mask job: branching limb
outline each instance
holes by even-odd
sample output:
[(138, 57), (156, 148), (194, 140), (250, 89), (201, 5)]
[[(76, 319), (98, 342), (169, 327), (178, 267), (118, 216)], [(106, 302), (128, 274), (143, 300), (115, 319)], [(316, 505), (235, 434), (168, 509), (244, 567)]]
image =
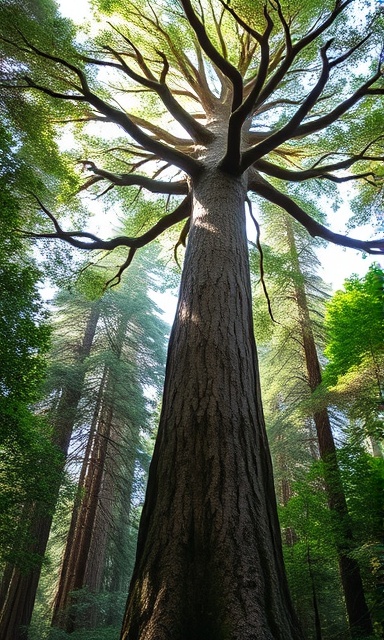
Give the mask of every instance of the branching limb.
[(332, 40), (326, 43), (320, 50), (323, 63), (322, 67), (322, 71), (316, 84), (296, 112), (285, 126), (276, 132), (269, 136), (266, 140), (244, 152), (241, 163), (241, 172), (245, 171), (249, 166), (259, 159), (290, 138), (303, 120), (316, 103), (322, 92), (329, 77), (330, 64), (327, 55), (327, 51), (332, 43)]
[(283, 209), (304, 226), (312, 237), (319, 237), (338, 245), (363, 251), (372, 254), (384, 254), (384, 238), (376, 240), (367, 240), (365, 241), (339, 234), (333, 232), (310, 217), (293, 199), (281, 192), (268, 182), (258, 173), (254, 172), (250, 181), (249, 188), (255, 193)]
[(256, 232), (256, 245), (259, 253), (260, 259), (260, 281), (262, 285), (263, 291), (267, 301), (268, 311), (272, 321), (276, 324), (272, 311), (271, 303), (265, 282), (264, 275), (264, 256), (260, 240), (261, 231), (260, 233), (260, 227), (253, 213), (252, 208), (251, 202), (247, 199), (249, 211), (250, 215), (255, 226)]
[(212, 5), (212, 3), (210, 0), (210, 6), (212, 18), (214, 23), (216, 32), (218, 36), (222, 51), (222, 55), (225, 60), (228, 60), (228, 52), (226, 43), (223, 35), (221, 25), (224, 11), (223, 9), (219, 20), (217, 20), (216, 14)]
[(184, 180), (176, 182), (168, 181), (161, 181), (153, 179), (143, 175), (127, 173), (125, 174), (115, 174), (106, 170), (97, 167), (94, 162), (84, 160), (81, 162), (85, 167), (93, 172), (97, 176), (99, 176), (103, 179), (109, 180), (113, 184), (119, 186), (139, 186), (144, 188), (153, 193), (157, 193), (173, 195), (187, 195), (188, 191), (188, 186), (186, 181)]
[(177, 251), (179, 246), (181, 246), (185, 247), (186, 245), (186, 240), (189, 232), (190, 226), (190, 216), (186, 221), (182, 229), (178, 240), (174, 248), (174, 258), (179, 268), (181, 268), (178, 260)]
[(265, 85), (259, 96), (256, 106), (260, 105), (268, 99), (278, 86), (280, 82), (285, 76), (298, 54), (329, 28), (334, 22), (340, 13), (342, 13), (346, 7), (355, 0), (345, 0), (345, 1), (336, 2), (334, 10), (330, 13), (328, 17), (309, 33), (291, 46), (281, 64), (273, 75)]
[(326, 165), (316, 166), (309, 169), (298, 171), (293, 171), (277, 165), (263, 159), (261, 159), (254, 163), (254, 168), (272, 177), (288, 181), (293, 181), (298, 182), (316, 178), (322, 178), (337, 182), (341, 182), (373, 174), (372, 172), (368, 172), (354, 176), (343, 177), (333, 176), (330, 172), (347, 169), (357, 162), (364, 160), (369, 161), (373, 161), (384, 162), (384, 156), (373, 156), (365, 155), (365, 149), (361, 154), (355, 155), (341, 161)]
[(167, 143), (179, 149), (187, 147), (191, 147), (193, 143), (192, 143), (191, 139), (185, 138), (180, 138), (174, 135), (170, 132), (154, 124), (139, 116), (130, 114), (129, 118), (130, 117), (134, 123), (153, 134), (157, 139)]
[(233, 111), (230, 117), (228, 131), (227, 150), (221, 165), (224, 171), (232, 169), (239, 170), (241, 158), (241, 136), (242, 126), (247, 118), (252, 112), (257, 98), (267, 77), (269, 62), (269, 37), (272, 32), (274, 24), (265, 7), (264, 12), (267, 25), (265, 31), (260, 39), (261, 57), (258, 71), (254, 85), (247, 97), (237, 109)]
[(120, 267), (114, 277), (107, 281), (104, 286), (104, 290), (111, 288), (120, 284), (122, 275), (125, 270), (129, 267), (132, 261), (137, 250), (136, 248), (131, 247), (128, 252), (127, 258), (123, 264)]
[(79, 249), (92, 250), (103, 250), (110, 251), (122, 246), (135, 250), (148, 244), (162, 233), (184, 219), (190, 216), (192, 196), (188, 195), (173, 212), (164, 216), (144, 234), (136, 237), (118, 236), (109, 240), (102, 240), (97, 236), (89, 232), (79, 231), (64, 231), (56, 218), (43, 204), (36, 196), (34, 196), (38, 203), (41, 209), (53, 224), (56, 232), (50, 233), (35, 233), (23, 231), (23, 235), (33, 238), (58, 239), (62, 240)]
[(225, 9), (227, 11), (228, 11), (245, 32), (252, 36), (259, 44), (261, 43), (262, 35), (251, 27), (248, 23), (243, 20), (230, 5), (227, 1), (223, 0), (219, 0)]
[(322, 130), (336, 121), (341, 116), (351, 109), (356, 103), (366, 96), (371, 95), (384, 95), (384, 87), (380, 87), (372, 88), (372, 85), (381, 78), (382, 74), (379, 70), (351, 96), (341, 103), (334, 109), (325, 115), (321, 117), (300, 125), (293, 134), (292, 137), (302, 137), (313, 133)]
[[(86, 101), (95, 108), (102, 114), (116, 124), (120, 126), (137, 142), (149, 151), (159, 157), (171, 162), (190, 175), (196, 175), (200, 169), (200, 164), (194, 159), (175, 149), (169, 147), (161, 142), (155, 140), (148, 135), (138, 126), (132, 121), (126, 113), (109, 104), (90, 90), (84, 71), (80, 68), (61, 58), (47, 53), (39, 49), (32, 44), (21, 34), (22, 39), (27, 45), (30, 51), (42, 59), (46, 59), (56, 63), (75, 74), (78, 78), (81, 86), (79, 89), (80, 95), (64, 94), (51, 90), (50, 88), (35, 82), (29, 77), (24, 78), (28, 87), (36, 89), (55, 98), (59, 98), (69, 100)], [(9, 44), (14, 44), (10, 40)], [(162, 85), (168, 90), (166, 85)]]
[(228, 61), (222, 57), (210, 40), (202, 23), (194, 11), (190, 0), (179, 0), (182, 6), (191, 26), (195, 33), (201, 47), (212, 62), (224, 75), (230, 79), (233, 89), (232, 110), (234, 110), (242, 103), (243, 87), (243, 80), (241, 75), (237, 69)]
[[(163, 61), (163, 69), (159, 81), (153, 80), (152, 77), (144, 77), (134, 71), (125, 61), (122, 55), (110, 46), (104, 48), (119, 61), (120, 68), (126, 75), (139, 84), (157, 93), (170, 113), (189, 134), (193, 140), (203, 142), (211, 140), (211, 133), (201, 124), (196, 121), (180, 104), (175, 98), (165, 82), (169, 66), (166, 56), (162, 52), (156, 51)], [(133, 49), (137, 52), (137, 47)]]
[[(275, 0), (277, 8), (277, 12), (281, 23), (283, 27), (285, 38), (285, 43), (287, 54), (291, 54), (292, 50), (292, 40), (291, 36), (290, 27), (287, 22), (283, 13), (281, 5), (279, 0)], [(271, 5), (273, 6), (273, 4), (270, 0)]]

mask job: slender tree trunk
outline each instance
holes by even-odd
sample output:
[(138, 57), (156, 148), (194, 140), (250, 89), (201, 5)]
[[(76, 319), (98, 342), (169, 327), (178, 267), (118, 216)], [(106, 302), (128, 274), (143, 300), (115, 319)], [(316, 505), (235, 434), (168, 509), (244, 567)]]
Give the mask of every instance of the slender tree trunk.
[[(106, 531), (102, 529), (101, 515), (102, 489), (106, 477), (109, 441), (113, 430), (115, 388), (116, 388), (116, 372), (106, 366), (101, 380), (90, 433), (78, 485), (83, 496), (79, 505), (75, 506), (68, 535), (57, 594), (55, 601), (52, 624), (70, 633), (80, 626), (91, 626), (94, 618), (91, 608), (85, 625), (71, 606), (74, 601), (72, 594), (85, 587), (96, 594), (101, 586), (104, 573), (104, 562), (106, 554), (107, 536)], [(117, 362), (120, 360), (130, 314), (124, 315), (120, 320), (116, 335), (111, 338), (111, 347)]]
[[(28, 516), (30, 520), (30, 535), (29, 552), (42, 561), (46, 549), (53, 518), (53, 510), (58, 498), (62, 477), (70, 439), (76, 417), (76, 412), (81, 396), (85, 373), (85, 369), (77, 379), (75, 387), (65, 386), (63, 390), (53, 421), (53, 440), (62, 454), (61, 463), (57, 470), (57, 485), (51, 488), (51, 496), (52, 512), (40, 513), (38, 507), (34, 508)], [(2, 581), (0, 607), (0, 639), (5, 640), (24, 640), (28, 634), (27, 628), (30, 624), (41, 571), (41, 563), (39, 560), (31, 571), (22, 571), (16, 566), (7, 566)], [(99, 316), (99, 308), (95, 303), (89, 316), (77, 359), (77, 364), (81, 365), (89, 355), (94, 337)]]
[(131, 567), (134, 556), (130, 545), (132, 536), (132, 495), (134, 483), (136, 456), (132, 457), (131, 452), (125, 452), (126, 461), (120, 483), (120, 489), (116, 494), (116, 501), (114, 506), (112, 534), (108, 551), (108, 571), (105, 588), (111, 596), (105, 620), (106, 626), (115, 626), (121, 622), (121, 613), (117, 623), (118, 611), (116, 605), (116, 601), (122, 594), (127, 592), (131, 571), (127, 570)]
[(320, 616), (317, 596), (314, 575), (312, 570), (310, 552), (309, 547), (307, 547), (307, 561), (309, 574), (311, 583), (312, 595), (312, 599), (315, 622), (315, 634), (316, 640), (322, 640), (322, 633)]
[(244, 204), (246, 194), (242, 179), (231, 178), (213, 169), (204, 172), (195, 186), (193, 215), (184, 267), (177, 313), (170, 341), (162, 410), (158, 435), (149, 475), (148, 489), (140, 526), (136, 563), (122, 633), (124, 640), (296, 640), (302, 637), (290, 601), (284, 570), (271, 464), (263, 419), (253, 327)]
[(71, 593), (83, 587), (88, 554), (101, 484), (104, 470), (106, 440), (103, 436), (110, 425), (105, 423), (105, 409), (103, 405), (103, 398), (107, 384), (108, 370), (105, 366), (100, 383), (89, 436), (78, 483), (78, 488), (81, 495), (79, 502), (74, 506), (64, 554), (58, 588), (55, 600), (52, 621), (52, 625), (70, 632), (74, 631), (75, 615), (69, 609), (72, 602)]
[[(365, 598), (362, 580), (358, 563), (347, 554), (353, 549), (353, 536), (343, 487), (338, 464), (336, 448), (327, 409), (315, 412), (313, 416), (318, 440), (320, 457), (324, 465), (324, 470), (327, 495), (330, 509), (335, 514), (338, 530), (335, 540), (338, 556), (340, 573), (349, 623), (352, 634), (362, 637), (371, 635), (373, 631), (369, 610)], [(308, 381), (311, 392), (315, 391), (322, 381), (321, 370), (312, 329), (304, 285), (295, 280), (295, 294), (299, 312), (299, 319), (302, 335)], [(301, 274), (291, 219), (286, 218), (287, 236), (292, 258), (296, 272)]]

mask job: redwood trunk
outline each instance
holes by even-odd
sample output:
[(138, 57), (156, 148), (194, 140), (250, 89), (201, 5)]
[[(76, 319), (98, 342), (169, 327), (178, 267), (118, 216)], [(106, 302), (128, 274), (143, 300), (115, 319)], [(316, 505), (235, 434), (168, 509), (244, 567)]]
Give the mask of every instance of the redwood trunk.
[(106, 367), (101, 380), (92, 423), (78, 485), (80, 491), (84, 494), (79, 504), (75, 504), (73, 512), (65, 549), (58, 589), (55, 600), (52, 625), (65, 630), (69, 633), (74, 630), (76, 617), (69, 607), (72, 603), (71, 593), (84, 587), (84, 578), (86, 570), (94, 523), (98, 504), (99, 494), (103, 478), (108, 436), (111, 427), (112, 413), (111, 407), (104, 408), (102, 400), (107, 384), (108, 371)]
[[(338, 555), (339, 567), (349, 624), (352, 634), (362, 637), (370, 636), (373, 632), (372, 622), (366, 601), (359, 567), (357, 561), (347, 555), (353, 548), (353, 538), (347, 505), (338, 464), (336, 448), (331, 427), (328, 411), (324, 409), (313, 414), (318, 441), (320, 457), (324, 465), (324, 475), (329, 507), (331, 511), (335, 514), (338, 530), (335, 540)], [(321, 370), (312, 329), (304, 284), (300, 285), (295, 281), (295, 294), (299, 312), (299, 319), (302, 335), (308, 381), (311, 392), (315, 391), (322, 381)], [(286, 219), (286, 223), (288, 240), (293, 261), (299, 274), (300, 269), (291, 220)]]
[[(91, 626), (95, 620), (94, 610), (89, 609), (89, 618), (84, 625), (70, 605), (74, 603), (73, 593), (85, 587), (95, 593), (99, 591), (104, 573), (104, 566), (108, 536), (106, 530), (102, 527), (100, 507), (103, 498), (102, 489), (106, 477), (108, 454), (108, 447), (113, 427), (114, 413), (114, 401), (116, 384), (115, 373), (111, 368), (105, 366), (99, 389), (89, 436), (78, 485), (83, 494), (80, 504), (76, 505), (73, 512), (64, 555), (58, 589), (55, 601), (52, 624), (70, 633), (80, 626)], [(126, 314), (120, 321), (116, 334), (111, 342), (116, 360), (120, 361), (130, 314)], [(109, 494), (113, 488), (109, 486)]]
[(246, 194), (243, 180), (229, 177), (213, 169), (205, 171), (195, 185), (193, 214), (181, 285), (177, 314), (170, 341), (161, 418), (139, 533), (136, 563), (122, 633), (124, 640), (297, 640), (302, 637), (291, 606), (284, 570), (270, 458), (263, 419), (253, 327), (244, 205)]
[[(24, 640), (28, 634), (27, 628), (30, 624), (41, 571), (41, 562), (38, 562), (31, 571), (21, 571), (17, 566), (7, 566), (3, 576), (2, 587), (0, 591), (0, 639), (5, 640)], [(36, 508), (32, 510), (30, 530), (30, 544), (29, 551), (42, 561), (45, 553), (52, 524), (53, 516), (53, 510), (58, 498), (61, 482), (61, 477), (67, 455), (69, 443), (76, 417), (76, 412), (81, 396), (85, 372), (83, 371), (74, 388), (68, 386), (63, 389), (54, 420), (53, 440), (63, 455), (61, 467), (57, 470), (58, 482), (51, 490), (52, 513), (40, 514)], [(88, 319), (77, 361), (81, 365), (89, 355), (94, 337), (99, 316), (99, 309), (97, 303), (92, 309)]]

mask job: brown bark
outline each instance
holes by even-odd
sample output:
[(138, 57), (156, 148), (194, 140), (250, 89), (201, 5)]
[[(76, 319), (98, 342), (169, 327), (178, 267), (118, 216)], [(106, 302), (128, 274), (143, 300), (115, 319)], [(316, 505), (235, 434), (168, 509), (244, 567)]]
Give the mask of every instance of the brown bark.
[(100, 383), (93, 418), (78, 484), (80, 499), (74, 507), (62, 564), (60, 577), (53, 610), (52, 624), (69, 632), (74, 631), (76, 615), (69, 609), (72, 602), (71, 593), (83, 587), (89, 551), (101, 484), (104, 471), (108, 432), (113, 413), (109, 405), (107, 412), (103, 406), (103, 396), (107, 385), (108, 371), (105, 367)]
[[(115, 374), (109, 367), (105, 366), (100, 384), (91, 427), (78, 484), (79, 492), (83, 495), (80, 501), (74, 508), (66, 544), (59, 583), (54, 605), (52, 624), (70, 633), (83, 624), (72, 607), (76, 597), (75, 592), (85, 587), (94, 593), (99, 592), (103, 578), (107, 539), (106, 522), (102, 515), (103, 487), (109, 479), (109, 493), (112, 493), (111, 478), (108, 474), (107, 466), (110, 440), (114, 426), (114, 402), (116, 382)], [(122, 351), (130, 314), (125, 314), (120, 321), (116, 334), (111, 341), (111, 347), (117, 360), (121, 358)], [(86, 626), (92, 626), (93, 614), (91, 608)]]
[[(24, 640), (28, 634), (27, 628), (30, 624), (41, 571), (41, 562), (45, 553), (52, 524), (54, 507), (58, 498), (62, 476), (77, 409), (81, 396), (85, 372), (77, 379), (76, 387), (64, 386), (53, 422), (53, 440), (62, 454), (61, 463), (57, 470), (57, 484), (51, 490), (52, 513), (40, 513), (37, 505), (28, 516), (30, 520), (30, 542), (28, 551), (36, 557), (40, 559), (30, 571), (23, 571), (16, 566), (8, 565), (5, 570), (2, 581), (0, 605), (0, 637), (4, 640)], [(93, 306), (88, 319), (77, 359), (77, 364), (82, 364), (89, 355), (94, 337), (99, 316), (98, 304)]]
[[(324, 476), (329, 508), (335, 516), (335, 520), (338, 530), (335, 538), (341, 579), (350, 629), (353, 635), (360, 637), (369, 636), (374, 632), (368, 607), (365, 599), (364, 590), (359, 567), (357, 561), (348, 555), (353, 547), (353, 535), (344, 491), (337, 458), (337, 452), (327, 409), (316, 411), (313, 415), (317, 435), (320, 457), (324, 465)], [(294, 285), (296, 301), (299, 312), (299, 320), (302, 337), (308, 381), (311, 392), (315, 391), (322, 382), (321, 370), (312, 329), (306, 294), (304, 285), (297, 280)], [(296, 247), (292, 222), (286, 217), (287, 236), (292, 258), (296, 273), (301, 273)]]
[(244, 206), (246, 186), (243, 179), (232, 178), (213, 169), (205, 171), (195, 185), (193, 217), (183, 273), (177, 314), (170, 341), (161, 419), (149, 477), (148, 489), (139, 531), (137, 558), (122, 633), (123, 640), (266, 640), (298, 640), (301, 636), (290, 602), (284, 571), (271, 465), (262, 411), (253, 329)]

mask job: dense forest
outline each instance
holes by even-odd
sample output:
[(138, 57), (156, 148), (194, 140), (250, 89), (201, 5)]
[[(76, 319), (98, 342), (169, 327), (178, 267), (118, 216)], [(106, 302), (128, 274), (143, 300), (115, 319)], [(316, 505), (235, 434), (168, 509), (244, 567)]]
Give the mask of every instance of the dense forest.
[[(93, 0), (83, 25), (62, 16), (54, 0), (4, 0), (0, 8), (0, 640), (375, 640), (384, 637), (384, 269), (383, 184), (384, 6), (375, 0), (308, 0), (298, 3), (287, 0)], [(320, 249), (329, 243), (344, 247), (346, 255), (371, 257), (335, 291), (321, 276)], [(178, 297), (173, 327), (164, 320), (164, 308)], [(343, 234), (339, 220), (348, 218)]]

